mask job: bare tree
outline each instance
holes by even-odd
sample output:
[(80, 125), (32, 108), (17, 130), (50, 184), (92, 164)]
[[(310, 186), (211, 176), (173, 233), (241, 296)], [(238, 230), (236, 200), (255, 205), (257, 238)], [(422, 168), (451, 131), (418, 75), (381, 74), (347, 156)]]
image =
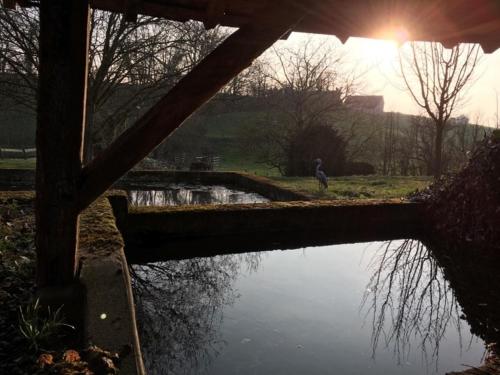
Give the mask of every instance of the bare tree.
[[(221, 93), (233, 97), (252, 96), (257, 97), (265, 95), (267, 90), (269, 89), (269, 80), (265, 72), (265, 68), (263, 60), (257, 60), (250, 66), (231, 80), (221, 91)], [(223, 98), (226, 95), (222, 95)]]
[(105, 146), (154, 103), (162, 95), (167, 91), (188, 71), (220, 42), (224, 35), (217, 28), (206, 33), (201, 24), (190, 22), (182, 24), (148, 17), (140, 17), (136, 23), (129, 23), (119, 15), (95, 11), (92, 25), (91, 64), (88, 97), (88, 113), (86, 153), (88, 160), (91, 153), (91, 144), (96, 144), (101, 147)]
[(408, 356), (412, 340), (418, 339), (424, 358), (437, 366), (440, 344), (449, 326), (454, 326), (461, 334), (461, 310), (453, 291), (444, 277), (442, 270), (430, 251), (421, 242), (413, 240), (405, 240), (397, 244), (390, 242), (386, 243), (373, 261), (374, 270), (363, 299), (363, 306), (367, 308), (372, 321), (372, 350), (374, 355), (379, 345), (393, 346), (394, 352), (399, 360), (405, 360)]
[(266, 110), (265, 117), (260, 119), (260, 125), (250, 131), (254, 134), (245, 134), (246, 145), (253, 148), (261, 156), (259, 161), (285, 174), (290, 146), (295, 135), (312, 126), (331, 124), (338, 113), (334, 113), (343, 108), (343, 100), (354, 91), (357, 78), (353, 72), (345, 70), (345, 56), (326, 39), (317, 41), (310, 38), (293, 47), (275, 47), (264, 58), (262, 66), (264, 70), (263, 74), (258, 75), (268, 88), (264, 106)]
[[(85, 158), (87, 162), (92, 158), (94, 144), (103, 147), (128, 126), (128, 124), (141, 114), (211, 50), (224, 38), (225, 34), (218, 28), (206, 32), (202, 25), (194, 22), (180, 23), (149, 17), (139, 17), (137, 22), (127, 22), (122, 15), (93, 10), (91, 21), (91, 42), (89, 54), (90, 59), (85, 142)], [(0, 77), (0, 94), (19, 107), (35, 113), (36, 109), (38, 66), (38, 41), (31, 35), (37, 35), (39, 27), (38, 10), (28, 8), (15, 11), (0, 8), (0, 66), (3, 73)]]
[[(462, 100), (467, 86), (472, 83), (475, 71), (480, 59), (480, 45), (458, 45), (450, 49), (446, 49), (440, 44), (433, 42), (417, 43), (412, 41), (407, 48), (400, 49), (399, 61), (400, 71), (406, 87), (416, 104), (423, 109), (432, 120), (435, 128), (433, 163), (433, 174), (437, 178), (443, 173), (443, 142), (448, 123), (454, 111)], [(409, 51), (408, 55), (404, 51)]]
[(239, 296), (233, 285), (240, 272), (245, 271), (251, 273), (258, 269), (261, 256), (258, 252), (238, 255), (228, 255), (213, 257), (160, 262), (143, 265), (135, 265), (131, 268), (132, 280), (138, 317), (138, 324), (142, 342), (144, 359), (147, 370), (152, 373), (170, 373), (203, 372), (223, 348), (225, 344), (219, 332), (223, 319), (224, 307), (233, 304)]
[(346, 97), (352, 94), (355, 89), (356, 77), (352, 72), (345, 70), (345, 54), (341, 52), (325, 39), (317, 43), (310, 38), (293, 48), (273, 48), (273, 54), (269, 57), (267, 74), (272, 87), (277, 91), (273, 99), (273, 103), (289, 123), (299, 128), (320, 122), (334, 110), (340, 108), (343, 101)]
[(32, 36), (38, 35), (39, 23), (38, 12), (30, 8), (22, 8), (18, 11), (15, 11), (0, 7), (0, 95), (4, 98), (6, 102), (22, 111), (35, 113), (36, 109), (36, 101), (38, 62), (38, 39)]

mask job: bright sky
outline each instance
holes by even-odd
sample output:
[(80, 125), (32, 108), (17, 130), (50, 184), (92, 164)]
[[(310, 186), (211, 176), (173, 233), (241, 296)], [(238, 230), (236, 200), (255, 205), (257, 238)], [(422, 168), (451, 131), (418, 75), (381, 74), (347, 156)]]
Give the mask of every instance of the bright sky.
[[(328, 37), (347, 53), (350, 61), (357, 66), (366, 66), (366, 74), (362, 77), (365, 85), (363, 90), (365, 94), (384, 95), (385, 110), (413, 114), (418, 114), (422, 111), (414, 104), (408, 93), (404, 90), (404, 86), (397, 72), (398, 46), (396, 42), (356, 38), (351, 38), (343, 45), (334, 37)], [(497, 103), (496, 92), (498, 92), (498, 98), (500, 102), (500, 49), (492, 54), (485, 54), (477, 71), (477, 76), (476, 80), (467, 93), (466, 101), (462, 107), (456, 109), (454, 116), (467, 115), (473, 122), (480, 114), (480, 123), (491, 126), (496, 126)], [(297, 43), (307, 37), (305, 34), (294, 33), (286, 43)], [(326, 38), (323, 36), (316, 36), (312, 38)]]

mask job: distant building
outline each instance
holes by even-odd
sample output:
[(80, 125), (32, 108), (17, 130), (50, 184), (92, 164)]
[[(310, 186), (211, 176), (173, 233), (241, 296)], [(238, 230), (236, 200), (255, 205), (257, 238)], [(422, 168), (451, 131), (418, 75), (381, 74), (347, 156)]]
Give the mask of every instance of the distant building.
[(460, 116), (452, 118), (451, 118), (449, 122), (452, 124), (456, 125), (460, 125), (464, 126), (468, 124), (469, 124), (469, 119), (468, 117), (464, 115), (460, 115)]
[(344, 102), (347, 107), (354, 110), (363, 112), (368, 113), (384, 113), (384, 100), (383, 96), (371, 95), (354, 95), (346, 98)]

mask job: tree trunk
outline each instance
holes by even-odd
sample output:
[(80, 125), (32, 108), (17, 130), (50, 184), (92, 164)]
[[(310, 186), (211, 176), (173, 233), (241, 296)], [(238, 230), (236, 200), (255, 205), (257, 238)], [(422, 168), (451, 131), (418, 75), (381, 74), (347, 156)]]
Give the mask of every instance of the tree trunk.
[(79, 216), (79, 209), (77, 204), (78, 186), (81, 177), (83, 132), (85, 120), (85, 108), (87, 73), (87, 57), (89, 34), (89, 6), (87, 1), (49, 0), (42, 0), (40, 6), (40, 70), (37, 127), (36, 206), (37, 287), (67, 285), (74, 280)]
[(442, 155), (443, 143), (444, 127), (444, 123), (436, 123), (436, 128), (434, 157), (434, 161), (433, 170), (434, 178), (437, 179), (442, 176)]

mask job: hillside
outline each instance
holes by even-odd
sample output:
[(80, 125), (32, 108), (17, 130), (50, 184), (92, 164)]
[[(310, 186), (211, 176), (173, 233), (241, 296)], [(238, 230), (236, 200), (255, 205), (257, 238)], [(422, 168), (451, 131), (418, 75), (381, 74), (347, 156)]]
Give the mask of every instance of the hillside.
[[(219, 95), (196, 113), (168, 139), (152, 153), (152, 158), (172, 160), (181, 157), (185, 168), (194, 157), (208, 154), (220, 156), (221, 160), (219, 168), (225, 170), (238, 169), (266, 175), (277, 175), (278, 171), (260, 163), (262, 156), (259, 147), (266, 136), (266, 131), (279, 123), (283, 127), (287, 126), (286, 117), (270, 105), (266, 97), (237, 97), (225, 95)], [(348, 157), (351, 161), (371, 163), (382, 174), (428, 174), (428, 165), (426, 160), (432, 152), (432, 128), (424, 118), (398, 113), (366, 114), (344, 109), (340, 112), (332, 112), (328, 114), (328, 123), (337, 129), (348, 144)], [(22, 107), (9, 103), (8, 99), (2, 98), (0, 108), (0, 147), (33, 147), (35, 138), (35, 113), (22, 112)], [(466, 152), (471, 151), (474, 144), (490, 132), (489, 128), (472, 125), (451, 124), (445, 148), (448, 150), (449, 168), (456, 169), (466, 158)]]

